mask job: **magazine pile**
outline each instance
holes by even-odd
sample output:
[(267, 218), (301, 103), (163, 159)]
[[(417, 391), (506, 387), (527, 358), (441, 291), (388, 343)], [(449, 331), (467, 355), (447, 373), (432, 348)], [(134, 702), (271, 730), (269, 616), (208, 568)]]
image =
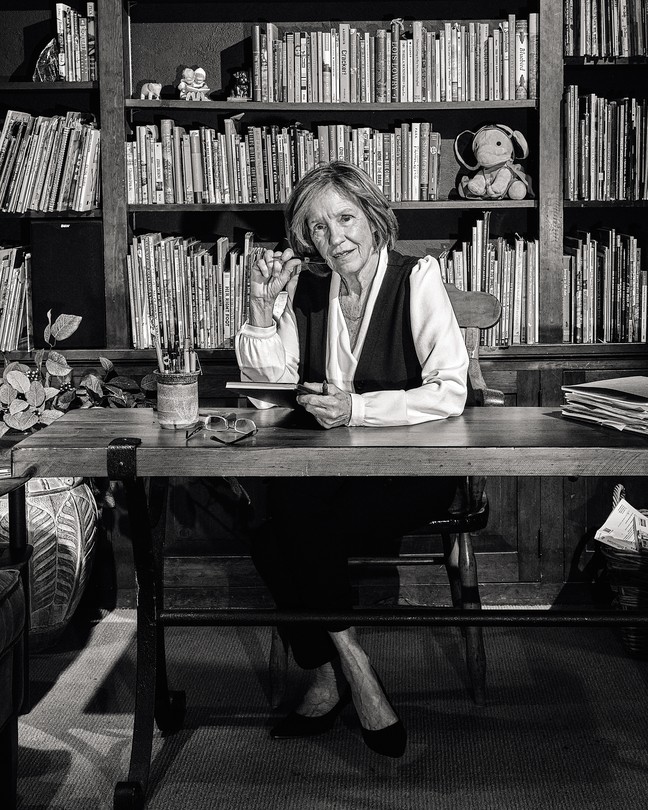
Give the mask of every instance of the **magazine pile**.
[(562, 408), (562, 415), (569, 418), (593, 423), (623, 431), (630, 431), (648, 436), (648, 376), (632, 376), (628, 377), (561, 386), (565, 396), (565, 403)]

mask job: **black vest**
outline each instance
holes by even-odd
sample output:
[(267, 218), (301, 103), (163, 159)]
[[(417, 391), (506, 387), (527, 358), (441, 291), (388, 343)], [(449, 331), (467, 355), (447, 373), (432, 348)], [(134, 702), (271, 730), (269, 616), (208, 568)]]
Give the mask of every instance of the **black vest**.
[[(362, 393), (379, 390), (407, 390), (421, 386), (421, 367), (416, 354), (410, 323), (410, 273), (418, 259), (390, 251), (388, 258), (388, 264), (371, 318), (354, 378), (355, 392)], [(326, 375), (326, 343), (330, 276), (320, 277), (305, 271), (300, 274), (293, 301), (298, 330), (300, 354), (299, 377), (301, 382), (322, 382)]]

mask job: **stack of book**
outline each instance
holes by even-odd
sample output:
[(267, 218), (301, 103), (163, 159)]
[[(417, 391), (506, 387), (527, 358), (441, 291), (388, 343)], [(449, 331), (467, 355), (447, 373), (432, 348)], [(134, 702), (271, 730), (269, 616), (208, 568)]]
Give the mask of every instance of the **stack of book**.
[(633, 376), (623, 378), (611, 379), (572, 385), (566, 385), (561, 388), (565, 394), (565, 403), (562, 409), (562, 415), (569, 418), (601, 425), (607, 427), (648, 435), (648, 376)]
[(131, 326), (134, 348), (154, 348), (171, 357), (186, 345), (192, 350), (199, 348), (226, 348), (232, 346), (234, 337), (248, 315), (250, 265), (262, 248), (254, 246), (253, 233), (247, 232), (243, 246), (231, 246), (227, 237), (220, 237), (213, 246), (191, 237), (164, 236), (160, 233), (149, 233), (134, 237), (127, 258), (127, 270), (130, 299)]
[(481, 344), (487, 346), (505, 346), (521, 344), (534, 344), (538, 342), (538, 240), (527, 240), (516, 234), (512, 243), (501, 237), (490, 240), (490, 212), (486, 211), (472, 228), (472, 241), (462, 243), (453, 249), (441, 251), (438, 257), (444, 281), (454, 284), (458, 289), (491, 293), (501, 301), (502, 314), (497, 326), (482, 331)]
[(349, 22), (325, 25), (317, 30), (280, 32), (274, 23), (252, 25), (253, 81), (253, 100), (262, 102), (299, 103), (337, 103), (442, 102), (527, 99), (537, 97), (538, 13), (532, 13), (520, 20), (513, 13), (504, 20), (493, 22), (426, 21), (418, 20), (406, 24), (401, 18), (393, 20), (390, 26), (376, 30), (362, 29)]
[(579, 95), (578, 85), (569, 85), (565, 90), (564, 111), (566, 142), (564, 153), (565, 199), (570, 200), (591, 200), (606, 201), (621, 200), (636, 201), (648, 199), (648, 100), (632, 98), (607, 99), (592, 93)]
[(347, 160), (364, 169), (391, 201), (439, 199), (441, 138), (429, 122), (402, 123), (391, 132), (380, 132), (370, 127), (353, 127), (343, 124), (318, 125), (316, 134), (299, 126), (249, 126), (245, 132), (239, 132), (239, 120), (235, 117), (225, 120), (223, 134), (210, 127), (188, 130), (169, 119), (163, 119), (159, 124), (138, 125), (135, 129), (135, 140), (126, 143), (128, 204), (281, 203), (286, 201), (296, 182), (315, 166), (336, 159)]
[(64, 115), (46, 116), (33, 116), (24, 112), (8, 110), (0, 135), (0, 211), (22, 213), (28, 210), (49, 212), (70, 210), (87, 211), (96, 208), (99, 203), (100, 132), (93, 121), (87, 122), (87, 115), (79, 112), (68, 112)]
[(641, 265), (642, 252), (636, 237), (618, 232), (612, 228), (602, 228), (595, 234), (579, 231), (573, 236), (565, 236), (565, 252), (563, 258), (563, 341), (576, 343), (617, 342), (645, 342), (648, 336), (648, 273)]
[[(31, 254), (23, 247), (0, 247), (0, 351), (7, 352), (23, 348), (28, 351), (33, 348), (32, 331), (30, 277), (30, 266)], [(24, 336), (24, 345), (19, 345)]]
[(73, 82), (85, 82), (97, 80), (97, 51), (96, 47), (97, 27), (96, 4), (95, 0), (91, 0), (85, 4), (85, 16), (78, 10), (65, 3), (56, 2), (56, 17), (57, 39), (59, 47), (59, 75), (61, 80)]
[(646, 55), (646, 49), (648, 45), (648, 4), (646, 0), (568, 0), (564, 3), (565, 23), (565, 56), (605, 57), (629, 57)]

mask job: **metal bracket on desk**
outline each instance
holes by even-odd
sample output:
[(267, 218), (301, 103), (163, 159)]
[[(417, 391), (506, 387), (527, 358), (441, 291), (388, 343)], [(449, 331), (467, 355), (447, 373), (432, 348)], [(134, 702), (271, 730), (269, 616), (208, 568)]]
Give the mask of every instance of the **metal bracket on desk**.
[(109, 444), (107, 450), (107, 475), (110, 480), (121, 480), (133, 478), (137, 477), (136, 456), (136, 449), (141, 443), (141, 439), (137, 437), (121, 437), (112, 440)]

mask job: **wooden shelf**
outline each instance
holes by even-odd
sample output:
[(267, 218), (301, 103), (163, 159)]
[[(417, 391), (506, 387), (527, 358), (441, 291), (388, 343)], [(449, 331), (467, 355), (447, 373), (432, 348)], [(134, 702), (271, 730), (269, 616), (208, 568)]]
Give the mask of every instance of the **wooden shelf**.
[[(390, 207), (395, 210), (460, 209), (480, 209), (503, 208), (508, 209), (535, 208), (538, 203), (534, 200), (524, 200), (520, 201), (508, 200), (489, 201), (481, 200), (457, 200), (419, 201), (390, 202)], [(133, 213), (142, 212), (158, 213), (169, 212), (238, 211), (259, 211), (283, 210), (285, 204), (279, 203), (254, 203), (240, 204), (163, 204), (158, 205), (128, 204), (128, 210)]]
[(600, 201), (598, 200), (565, 200), (563, 204), (567, 208), (612, 208), (625, 207), (629, 208), (648, 207), (648, 200), (633, 201), (627, 200)]
[(5, 79), (0, 79), (0, 91), (41, 92), (45, 91), (68, 92), (95, 90), (99, 90), (99, 84), (97, 81), (87, 82), (66, 82), (68, 81), (54, 82), (18, 81), (12, 81)]
[[(648, 345), (641, 343), (575, 344), (560, 344), (549, 344), (516, 345), (508, 347), (480, 347), (480, 356), (491, 361), (501, 362), (526, 360), (535, 362), (544, 360), (577, 359), (584, 362), (604, 358), (615, 362), (627, 358), (648, 358)], [(121, 362), (132, 364), (155, 366), (156, 360), (155, 352), (151, 349), (116, 348), (104, 349), (75, 349), (65, 350), (62, 345), (61, 349), (69, 363), (75, 365), (86, 363), (97, 364), (100, 356), (106, 357), (116, 363)], [(221, 348), (219, 349), (197, 349), (201, 362), (208, 365), (237, 365), (233, 349)], [(17, 351), (6, 354), (12, 359), (31, 363), (33, 352)]]
[(62, 218), (66, 219), (75, 218), (85, 218), (98, 219), (102, 217), (102, 212), (99, 208), (91, 211), (78, 212), (76, 211), (62, 211), (46, 212), (38, 211), (16, 212), (0, 212), (0, 219), (41, 219)]
[(420, 110), (452, 110), (493, 109), (536, 109), (538, 105), (537, 100), (475, 101), (455, 102), (421, 102), (403, 103), (399, 102), (379, 103), (325, 103), (321, 102), (297, 103), (270, 103), (247, 101), (209, 101), (199, 102), (174, 99), (147, 100), (135, 99), (125, 99), (125, 107), (132, 109), (170, 109), (228, 111), (249, 111), (278, 112), (311, 111), (340, 113), (350, 111), (406, 111), (413, 114)]
[(574, 66), (603, 67), (609, 67), (648, 66), (648, 56), (620, 57), (602, 57), (580, 56), (572, 56), (570, 57), (565, 57), (564, 62), (566, 67)]

